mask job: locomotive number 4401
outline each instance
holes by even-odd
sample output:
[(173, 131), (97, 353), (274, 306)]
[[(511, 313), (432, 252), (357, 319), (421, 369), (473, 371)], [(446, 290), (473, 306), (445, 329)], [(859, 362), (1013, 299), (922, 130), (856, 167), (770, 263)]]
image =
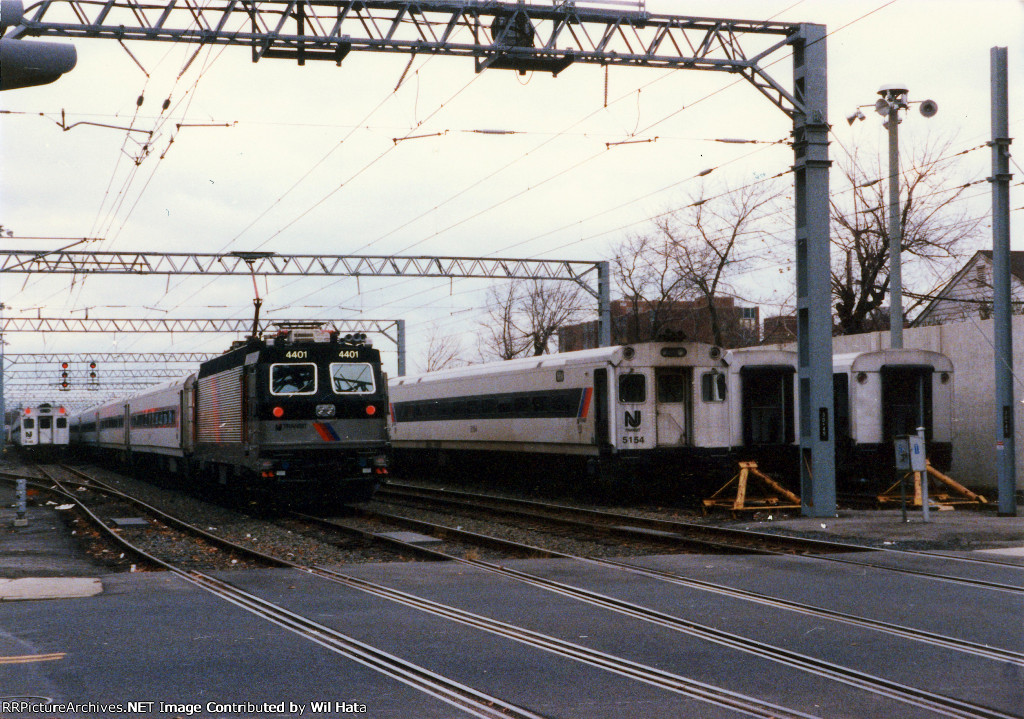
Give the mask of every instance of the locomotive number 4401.
[(338, 358), (347, 358), (352, 359), (358, 357), (358, 351), (354, 350), (341, 350), (338, 354)]
[(288, 359), (304, 359), (308, 357), (308, 352), (303, 350), (293, 350), (286, 352), (285, 357)]

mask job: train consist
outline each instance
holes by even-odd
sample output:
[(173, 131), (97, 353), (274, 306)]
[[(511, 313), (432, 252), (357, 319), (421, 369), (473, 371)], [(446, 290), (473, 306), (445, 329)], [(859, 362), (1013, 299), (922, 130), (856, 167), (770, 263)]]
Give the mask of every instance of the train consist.
[(11, 443), (27, 453), (44, 454), (58, 453), (67, 448), (69, 441), (69, 414), (65, 406), (43, 403), (37, 406), (29, 407), (10, 413), (9, 428), (9, 438)]
[(387, 473), (386, 381), (382, 373), (379, 353), (361, 336), (341, 338), (338, 333), (310, 326), (281, 328), (274, 337), (243, 340), (225, 354), (201, 364), (198, 373), (131, 398), (104, 404), (73, 416), (71, 423), (71, 444), (115, 460), (136, 470), (161, 470), (183, 477), (190, 486), (267, 492), (284, 501), (358, 501), (371, 496), (380, 478)]
[[(757, 461), (761, 469), (793, 475), (798, 467), (800, 415), (795, 396), (796, 352), (761, 348), (730, 350), (695, 342), (650, 342), (492, 363), (392, 379), (389, 430), (398, 463), (436, 469), (461, 460), (516, 471), (527, 461), (546, 461), (579, 478), (583, 472), (640, 487), (645, 483), (696, 487), (735, 472), (736, 461)], [(892, 437), (925, 426), (934, 464), (948, 467), (951, 444), (952, 365), (944, 355), (918, 350), (886, 350), (835, 357), (837, 456), (840, 480), (850, 483), (883, 482), (892, 476)]]

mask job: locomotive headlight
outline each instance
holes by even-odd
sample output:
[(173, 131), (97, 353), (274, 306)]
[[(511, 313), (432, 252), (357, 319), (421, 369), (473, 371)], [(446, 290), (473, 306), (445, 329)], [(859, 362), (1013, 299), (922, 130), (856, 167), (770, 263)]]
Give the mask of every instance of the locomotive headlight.
[(373, 405), (367, 405), (365, 409), (367, 415), (369, 416), (373, 416), (376, 412), (376, 407)]
[(284, 413), (284, 409), (280, 406), (273, 407), (272, 413), (274, 417), (279, 418), (283, 417)]

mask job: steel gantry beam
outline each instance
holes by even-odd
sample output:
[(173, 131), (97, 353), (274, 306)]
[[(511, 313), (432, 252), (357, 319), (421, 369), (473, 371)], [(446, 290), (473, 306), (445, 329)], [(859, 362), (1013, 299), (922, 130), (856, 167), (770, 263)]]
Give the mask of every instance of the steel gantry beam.
[[(251, 333), (254, 322), (250, 319), (226, 318), (115, 318), (1, 317), (0, 322), (0, 337), (6, 332), (121, 333)], [(404, 374), (406, 364), (405, 321), (390, 319), (334, 320), (311, 320), (343, 334), (376, 332), (396, 345), (399, 374)], [(311, 319), (283, 319), (259, 320), (256, 332), (263, 334), (274, 331), (277, 326), (310, 325)], [(131, 356), (124, 353), (98, 353), (94, 355), (80, 354), (87, 361), (99, 361), (98, 356)], [(170, 356), (211, 357), (203, 353), (171, 353)], [(42, 355), (55, 358), (56, 362), (69, 361), (66, 355)], [(142, 353), (154, 357), (167, 357), (169, 353)], [(1, 355), (5, 368), (8, 364), (7, 355)]]
[[(48, 318), (39, 317), (31, 318), (5, 317), (0, 320), (0, 332), (68, 332), (72, 333), (95, 332), (118, 333), (122, 332), (171, 333), (232, 333), (251, 332), (253, 325), (252, 319), (216, 318)], [(398, 320), (316, 320), (330, 329), (335, 329), (342, 333), (363, 332), (376, 332), (386, 336), (397, 328)], [(261, 334), (270, 331), (278, 324), (309, 324), (310, 319), (300, 320), (259, 320), (258, 329)]]
[(4, 355), (5, 368), (9, 369), (16, 365), (23, 366), (48, 365), (58, 366), (62, 361), (73, 364), (94, 362), (101, 363), (136, 363), (145, 364), (158, 363), (162, 364), (175, 363), (183, 363), (196, 364), (217, 357), (221, 353), (187, 352), (98, 352), (94, 353), (8, 353)]
[(761, 62), (786, 47), (800, 26), (795, 23), (653, 14), (621, 2), (598, 8), (571, 2), (499, 2), (492, 0), (205, 0), (44, 0), (27, 7), (20, 25), (7, 36), (106, 38), (122, 41), (179, 42), (207, 45), (235, 45), (249, 48), (254, 62), (266, 58), (340, 63), (353, 51), (429, 54), (473, 58), (477, 73), (490, 68), (559, 73), (575, 63), (673, 69), (723, 71), (741, 75), (776, 106), (791, 115), (800, 108), (799, 97), (769, 75)]
[(59, 376), (59, 368), (43, 369), (35, 368), (13, 369), (7, 369), (5, 383), (16, 382), (30, 382), (36, 380), (52, 383), (56, 382), (60, 379), (65, 379), (73, 385), (79, 383), (83, 384), (100, 381), (105, 382), (116, 380), (152, 380), (157, 382), (185, 376), (195, 371), (198, 367), (173, 369), (168, 368), (131, 369), (125, 368), (99, 368), (95, 371), (97, 378), (90, 377), (90, 371), (79, 369), (67, 369), (67, 377)]
[(586, 276), (598, 269), (599, 262), (591, 261), (441, 256), (338, 255), (291, 255), (272, 253), (254, 258), (243, 252), (223, 254), (64, 250), (45, 251), (33, 250), (0, 250), (0, 273), (112, 274), (147, 275), (253, 275), (312, 276), (484, 278), (509, 279), (561, 279), (585, 283)]

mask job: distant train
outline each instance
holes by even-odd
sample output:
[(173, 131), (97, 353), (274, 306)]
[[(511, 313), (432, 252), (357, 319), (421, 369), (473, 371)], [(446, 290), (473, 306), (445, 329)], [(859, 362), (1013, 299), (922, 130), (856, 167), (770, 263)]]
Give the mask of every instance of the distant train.
[(267, 339), (250, 338), (221, 356), (202, 363), (197, 373), (131, 398), (110, 402), (77, 414), (71, 422), (71, 444), (125, 464), (138, 472), (162, 471), (184, 477), (190, 486), (266, 492), (280, 499), (302, 501), (356, 501), (370, 497), (387, 468), (388, 441), (386, 423), (387, 389), (379, 354), (362, 336), (340, 338), (337, 332), (308, 327), (290, 327)]
[[(404, 466), (437, 470), (463, 461), (473, 467), (521, 471), (526, 462), (556, 464), (571, 477), (598, 476), (641, 488), (650, 483), (687, 488), (706, 487), (735, 471), (737, 461), (756, 461), (763, 470), (789, 475), (796, 484), (800, 419), (796, 395), (797, 353), (761, 347), (731, 350), (689, 341), (641, 343), (484, 364), (391, 379), (389, 413), (392, 443), (397, 461)], [(878, 483), (892, 476), (892, 436), (926, 426), (932, 460), (939, 468), (948, 467), (951, 451), (952, 364), (941, 354), (916, 350), (884, 350), (835, 357), (837, 455), (841, 480), (852, 483), (866, 478)]]
[(57, 453), (67, 448), (69, 441), (69, 415), (65, 406), (43, 403), (34, 407), (27, 407), (10, 415), (9, 435), (11, 443), (27, 453), (46, 454)]

